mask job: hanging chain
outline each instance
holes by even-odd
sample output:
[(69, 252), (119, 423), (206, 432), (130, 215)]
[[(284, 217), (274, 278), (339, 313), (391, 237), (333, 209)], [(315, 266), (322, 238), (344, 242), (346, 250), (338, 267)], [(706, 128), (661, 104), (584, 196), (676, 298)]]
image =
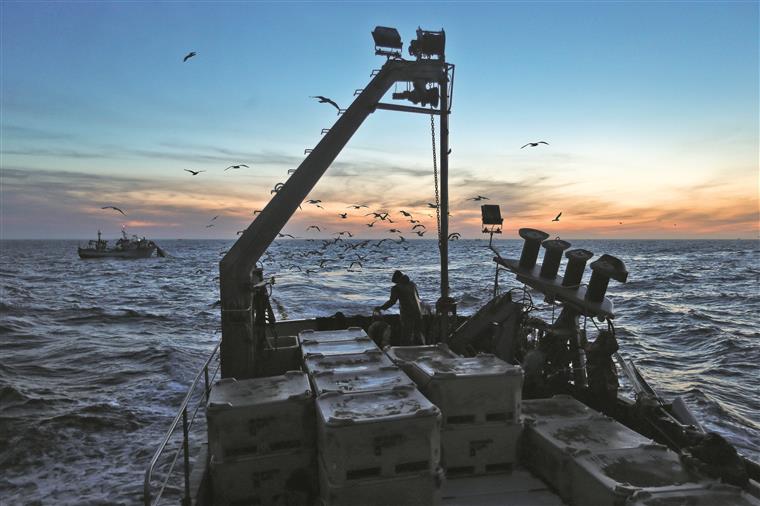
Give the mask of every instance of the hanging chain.
[(439, 244), (447, 238), (441, 238), (441, 227), (440, 204), (439, 192), (437, 159), (436, 144), (435, 125), (434, 114), (430, 114), (431, 130), (432, 149), (433, 157), (434, 181), (436, 211), (437, 229)]

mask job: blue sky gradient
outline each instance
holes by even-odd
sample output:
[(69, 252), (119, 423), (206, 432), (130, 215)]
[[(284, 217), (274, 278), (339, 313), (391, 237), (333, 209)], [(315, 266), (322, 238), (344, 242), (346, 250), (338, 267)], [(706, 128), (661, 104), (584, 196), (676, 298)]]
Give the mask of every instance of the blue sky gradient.
[[(451, 126), (452, 228), (472, 238), (479, 235), (477, 206), (464, 199), (486, 191), (502, 208), (512, 227), (533, 226), (576, 237), (758, 237), (758, 2), (697, 2), (269, 3), (5, 2), (1, 3), (0, 158), (2, 185), (1, 237), (89, 237), (98, 227), (114, 236), (122, 223), (137, 233), (158, 237), (231, 237), (251, 219), (251, 210), (266, 205), (270, 188), (303, 160), (303, 150), (318, 142), (320, 130), (335, 122), (334, 110), (309, 98), (317, 94), (329, 96), (345, 107), (383, 60), (373, 55), (370, 32), (375, 25), (397, 26), (407, 47), (416, 27), (447, 30), (447, 59), (457, 65)], [(353, 200), (383, 209), (416, 208), (433, 197), (428, 117), (378, 111), (364, 124), (312, 195), (331, 204), (323, 216), (311, 208), (292, 219), (292, 230), (302, 230), (308, 222), (343, 226), (335, 214)], [(112, 204), (129, 208), (128, 221), (99, 209)], [(542, 139), (551, 142), (547, 149), (519, 150), (525, 142)], [(234, 162), (252, 165), (248, 171), (222, 171)], [(205, 229), (208, 218), (221, 214), (217, 228)], [(548, 222), (561, 209), (566, 221), (560, 225)], [(195, 178), (184, 172), (184, 168), (208, 170)], [(185, 64), (180, 60), (191, 49), (199, 54)], [(347, 222), (360, 231), (364, 224), (357, 218)], [(378, 177), (397, 168), (397, 176)]]

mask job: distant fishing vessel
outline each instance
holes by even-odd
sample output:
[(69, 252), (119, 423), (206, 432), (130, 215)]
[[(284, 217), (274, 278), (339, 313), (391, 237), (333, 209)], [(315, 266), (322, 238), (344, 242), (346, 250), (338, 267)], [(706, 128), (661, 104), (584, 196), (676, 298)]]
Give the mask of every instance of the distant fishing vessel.
[(109, 247), (107, 240), (103, 240), (99, 230), (97, 240), (90, 240), (87, 247), (78, 247), (78, 253), (80, 258), (84, 259), (107, 258), (136, 259), (151, 257), (156, 250), (159, 256), (165, 256), (163, 250), (157, 246), (154, 242), (143, 237), (139, 239), (135, 234), (130, 237), (127, 235), (125, 230), (122, 230), (122, 237), (118, 239), (113, 247)]
[[(159, 504), (166, 490), (185, 505), (424, 506), (446, 505), (583, 506), (729, 505), (760, 506), (760, 465), (741, 456), (719, 435), (705, 431), (680, 397), (666, 403), (646, 381), (633, 362), (617, 353), (615, 307), (606, 294), (610, 280), (625, 284), (629, 273), (622, 260), (605, 254), (590, 264), (590, 280), (582, 282), (587, 262), (595, 255), (537, 229), (519, 229), (524, 243), (520, 258), (504, 258), (491, 242), (495, 271), (482, 274), (493, 281), (492, 298), (471, 316), (457, 315), (457, 302), (450, 295), (448, 272), (448, 226), (448, 126), (455, 67), (444, 60), (445, 33), (419, 30), (409, 49), (415, 60), (401, 58), (402, 39), (394, 28), (377, 27), (373, 33), (377, 54), (389, 58), (350, 105), (317, 144), (220, 262), (221, 340), (199, 370), (170, 427), (145, 470), (143, 503), (147, 506)], [(275, 284), (258, 261), (364, 120), (377, 109), (431, 116), (435, 205), (440, 257), (440, 295), (433, 315), (423, 315), (424, 345), (378, 347), (374, 323), (386, 323), (397, 342), (404, 330), (397, 317), (358, 315), (276, 321), (269, 299)], [(500, 234), (503, 220), (497, 204), (481, 206), (483, 233)], [(619, 395), (616, 362), (635, 394), (635, 401)], [(407, 88), (392, 95), (415, 105), (380, 102), (397, 83)], [(552, 309), (551, 316), (542, 317), (533, 301), (540, 294)], [(501, 273), (514, 275), (519, 285), (505, 291), (499, 282)], [(436, 154), (434, 115), (440, 116), (439, 158)], [(205, 409), (206, 431), (193, 426)], [(567, 260), (564, 276), (558, 274), (564, 256)], [(176, 476), (181, 456), (183, 477)]]

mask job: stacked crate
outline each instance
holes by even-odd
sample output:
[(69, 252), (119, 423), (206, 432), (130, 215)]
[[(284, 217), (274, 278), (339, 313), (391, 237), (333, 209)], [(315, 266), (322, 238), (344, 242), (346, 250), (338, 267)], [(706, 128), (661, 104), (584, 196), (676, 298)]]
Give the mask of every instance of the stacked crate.
[(517, 445), (523, 428), (519, 421), (523, 375), (520, 367), (511, 365), (490, 354), (482, 354), (474, 357), (423, 357), (412, 362), (414, 378), (423, 394), (443, 412), (442, 445), (442, 463), (448, 475), (477, 475), (510, 471), (516, 460)]
[(381, 352), (360, 328), (343, 331), (305, 332), (300, 333), (305, 365), (318, 396), (316, 404), (320, 495), (325, 506), (406, 504), (429, 505), (437, 503), (437, 495), (442, 479), (439, 469), (441, 412), (417, 390), (413, 382)]
[(521, 452), (523, 463), (556, 490), (563, 500), (572, 504), (592, 504), (602, 506), (613, 506), (626, 504), (636, 498), (635, 504), (645, 504), (653, 497), (651, 504), (670, 504), (674, 497), (694, 497), (693, 500), (676, 501), (672, 504), (699, 504), (697, 498), (731, 497), (735, 491), (711, 489), (711, 481), (685, 468), (677, 454), (659, 445), (612, 419), (601, 415), (569, 396), (556, 396), (548, 399), (526, 401), (523, 405), (525, 428)]
[(316, 487), (315, 464), (316, 451), (315, 418), (313, 395), (307, 375), (297, 371), (290, 371), (284, 375), (243, 380), (228, 378), (217, 382), (211, 391), (207, 408), (208, 434), (212, 486), (215, 505), (240, 504), (298, 504), (312, 501)]

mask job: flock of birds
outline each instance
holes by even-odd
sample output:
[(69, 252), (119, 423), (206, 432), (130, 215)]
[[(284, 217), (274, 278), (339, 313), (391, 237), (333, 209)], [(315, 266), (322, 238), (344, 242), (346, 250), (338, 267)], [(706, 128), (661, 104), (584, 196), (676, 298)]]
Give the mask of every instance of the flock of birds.
[[(394, 220), (389, 211), (382, 210), (365, 213), (364, 217), (373, 217), (364, 225), (371, 229), (377, 224), (392, 224), (386, 231), (396, 235), (395, 239), (387, 238), (375, 240), (348, 241), (354, 235), (348, 230), (333, 232), (334, 238), (321, 240), (321, 247), (303, 252), (301, 260), (314, 256), (317, 260), (314, 269), (301, 267), (304, 263), (288, 265), (291, 269), (301, 271), (308, 275), (327, 266), (341, 261), (348, 262), (347, 271), (353, 271), (362, 268), (369, 255), (366, 251), (376, 251), (385, 242), (394, 243), (407, 250), (409, 245), (404, 245), (406, 239), (403, 235), (402, 224), (408, 227), (407, 232), (423, 238), (427, 232), (427, 226), (414, 217), (411, 212), (402, 209), (396, 212), (400, 216)], [(325, 96), (318, 95), (310, 97), (319, 102), (333, 106), (339, 115), (344, 111), (335, 101)], [(321, 233), (328, 233), (324, 225), (312, 224), (305, 229), (306, 233), (312, 230)], [(323, 202), (318, 199), (307, 199), (303, 203), (324, 210)], [(519, 149), (534, 148), (550, 144), (542, 140), (525, 144)], [(247, 164), (238, 163), (225, 167), (224, 171), (251, 168)], [(370, 208), (365, 204), (351, 204), (348, 208), (357, 211)], [(193, 177), (208, 171), (204, 170), (182, 169)], [(104, 210), (114, 210), (126, 216), (126, 212), (117, 206), (102, 206)], [(466, 200), (477, 202), (490, 199), (486, 196), (478, 195)], [(183, 56), (183, 63), (198, 55), (194, 50)], [(270, 194), (276, 194), (285, 184), (279, 182), (271, 189)], [(457, 231), (448, 235), (447, 240), (458, 240), (462, 236)], [(278, 238), (300, 239), (301, 238), (287, 233), (279, 233)], [(204, 228), (213, 228), (219, 214), (210, 219)], [(342, 212), (337, 214), (340, 219), (348, 219), (351, 215), (347, 212)], [(438, 205), (434, 203), (427, 203), (428, 209), (438, 209)], [(562, 212), (559, 212), (551, 222), (559, 222)], [(262, 211), (255, 209), (252, 215), (256, 215)], [(380, 256), (380, 260), (387, 260), (389, 256)], [(289, 169), (288, 174), (294, 173), (296, 169)], [(245, 230), (239, 230), (236, 234), (241, 235)], [(310, 242), (318, 239), (310, 238)], [(270, 255), (267, 251), (265, 258)]]

